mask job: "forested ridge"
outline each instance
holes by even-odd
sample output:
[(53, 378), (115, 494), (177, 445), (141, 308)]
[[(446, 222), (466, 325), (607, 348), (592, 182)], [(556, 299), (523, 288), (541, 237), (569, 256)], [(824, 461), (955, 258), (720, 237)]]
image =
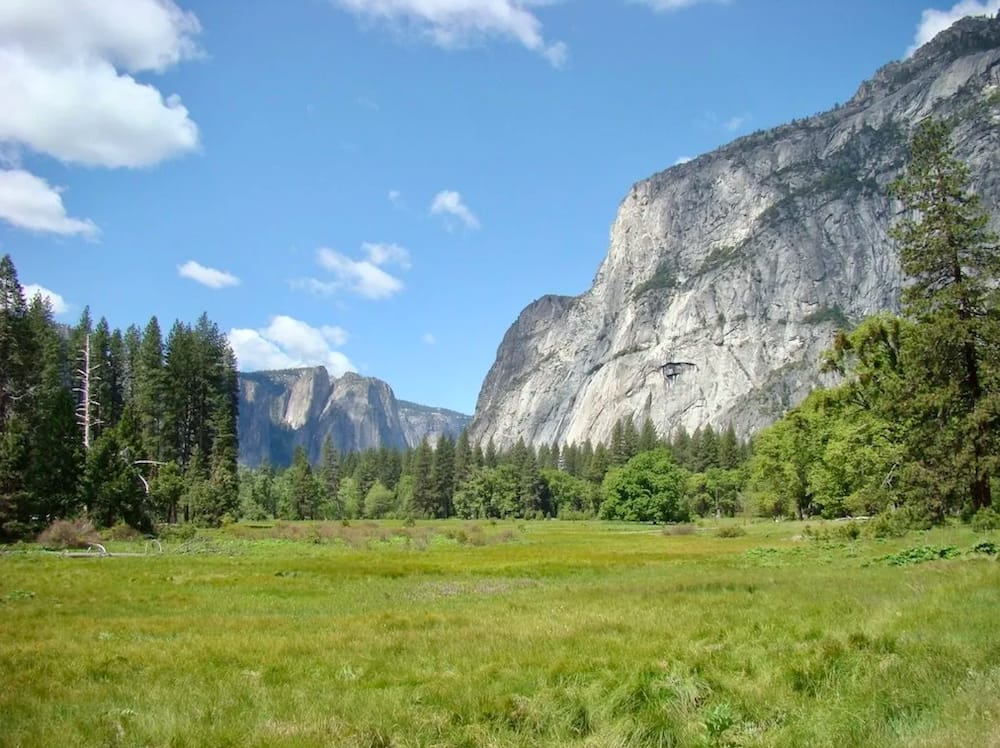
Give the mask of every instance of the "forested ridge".
[(49, 302), (41, 296), (26, 300), (10, 255), (0, 258), (0, 536), (6, 539), (30, 537), (56, 519), (85, 515), (101, 527), (121, 523), (148, 532), (156, 523), (186, 520), (214, 523), (237, 506), (237, 375), (234, 355), (219, 328), (203, 314), (194, 325), (175, 321), (164, 339), (156, 316), (143, 328), (111, 329), (104, 317), (94, 323), (87, 307), (74, 327), (57, 325)]

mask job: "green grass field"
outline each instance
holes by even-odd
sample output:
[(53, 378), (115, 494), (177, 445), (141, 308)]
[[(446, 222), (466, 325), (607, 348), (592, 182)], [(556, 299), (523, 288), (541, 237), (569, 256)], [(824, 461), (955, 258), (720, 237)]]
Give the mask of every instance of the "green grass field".
[[(1000, 534), (976, 535), (966, 528), (945, 528), (886, 541), (803, 540), (801, 523), (751, 524), (744, 536), (722, 538), (711, 525), (689, 534), (667, 534), (651, 526), (554, 522), (462, 523), (236, 526), (165, 545), (163, 555), (74, 559), (17, 546), (0, 555), (0, 745), (9, 746), (893, 746), (1000, 746), (1000, 562), (970, 549), (987, 539), (1000, 546)], [(918, 560), (938, 553), (901, 550), (954, 547), (951, 558), (896, 565), (885, 559)], [(144, 545), (108, 542), (108, 549), (142, 552)]]

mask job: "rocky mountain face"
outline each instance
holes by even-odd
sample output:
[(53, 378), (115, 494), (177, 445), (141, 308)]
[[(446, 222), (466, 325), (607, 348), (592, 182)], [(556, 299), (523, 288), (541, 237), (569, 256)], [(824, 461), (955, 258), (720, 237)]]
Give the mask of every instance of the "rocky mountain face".
[(332, 379), (324, 367), (245, 373), (240, 373), (239, 429), (240, 463), (253, 467), (266, 460), (276, 466), (289, 465), (294, 447), (303, 445), (312, 463), (318, 461), (323, 442), (328, 435), (337, 451), (346, 452), (381, 447), (399, 449), (418, 445), (425, 436), (433, 443), (442, 434), (455, 438), (468, 424), (471, 417), (456, 412), (397, 400), (389, 385), (378, 379), (348, 373)]
[(637, 182), (623, 199), (610, 232), (610, 247), (589, 291), (577, 297), (546, 296), (530, 304), (506, 333), (479, 395), (470, 437), (508, 447), (520, 437), (533, 444), (607, 440), (615, 421), (624, 416), (651, 417), (660, 433), (733, 423), (740, 435), (752, 433), (801, 400), (820, 380), (816, 362), (837, 329), (880, 310), (896, 310), (902, 277), (888, 230), (898, 208), (885, 192), (905, 164), (910, 133), (928, 115), (952, 121), (957, 155), (970, 166), (974, 187), (1000, 226), (1000, 19), (963, 19), (905, 61), (890, 63), (865, 82), (850, 101), (828, 112), (736, 140), (725, 147)]

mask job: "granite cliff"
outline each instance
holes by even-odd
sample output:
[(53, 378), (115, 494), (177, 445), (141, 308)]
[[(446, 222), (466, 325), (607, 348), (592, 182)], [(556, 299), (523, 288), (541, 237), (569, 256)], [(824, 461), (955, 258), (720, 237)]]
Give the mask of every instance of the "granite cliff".
[(606, 440), (617, 418), (650, 416), (661, 433), (732, 422), (742, 436), (754, 432), (796, 403), (821, 380), (815, 363), (836, 329), (874, 312), (896, 308), (901, 278), (895, 251), (886, 233), (896, 210), (885, 189), (905, 165), (909, 135), (920, 120), (931, 115), (952, 121), (957, 155), (970, 166), (974, 187), (997, 222), (1000, 211), (1000, 18), (964, 18), (907, 59), (884, 66), (844, 106), (748, 137), (635, 183), (621, 203), (610, 232), (609, 250), (588, 291), (577, 297), (546, 296), (530, 304), (506, 333), (479, 395), (470, 437), (508, 447), (520, 437), (531, 443)]
[(397, 400), (389, 385), (378, 379), (348, 373), (332, 379), (324, 367), (245, 373), (240, 373), (239, 427), (240, 463), (253, 467), (266, 460), (276, 466), (289, 464), (294, 446), (304, 445), (311, 462), (318, 461), (323, 442), (328, 435), (341, 453), (382, 446), (397, 449), (418, 445), (425, 436), (433, 443), (441, 433), (455, 438), (469, 422), (470, 417), (456, 412)]

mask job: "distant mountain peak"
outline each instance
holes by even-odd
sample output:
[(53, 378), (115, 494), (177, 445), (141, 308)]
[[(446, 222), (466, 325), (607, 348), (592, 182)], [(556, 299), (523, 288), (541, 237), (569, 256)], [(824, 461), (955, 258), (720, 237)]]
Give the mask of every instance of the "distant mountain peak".
[(252, 466), (266, 461), (273, 465), (289, 464), (294, 446), (303, 445), (312, 461), (317, 462), (324, 440), (329, 437), (337, 451), (348, 452), (383, 446), (398, 449), (418, 445), (423, 438), (435, 440), (442, 434), (455, 438), (470, 421), (471, 417), (452, 411), (398, 401), (389, 385), (382, 380), (350, 372), (331, 379), (325, 367), (304, 368), (240, 373), (239, 435), (241, 463)]

